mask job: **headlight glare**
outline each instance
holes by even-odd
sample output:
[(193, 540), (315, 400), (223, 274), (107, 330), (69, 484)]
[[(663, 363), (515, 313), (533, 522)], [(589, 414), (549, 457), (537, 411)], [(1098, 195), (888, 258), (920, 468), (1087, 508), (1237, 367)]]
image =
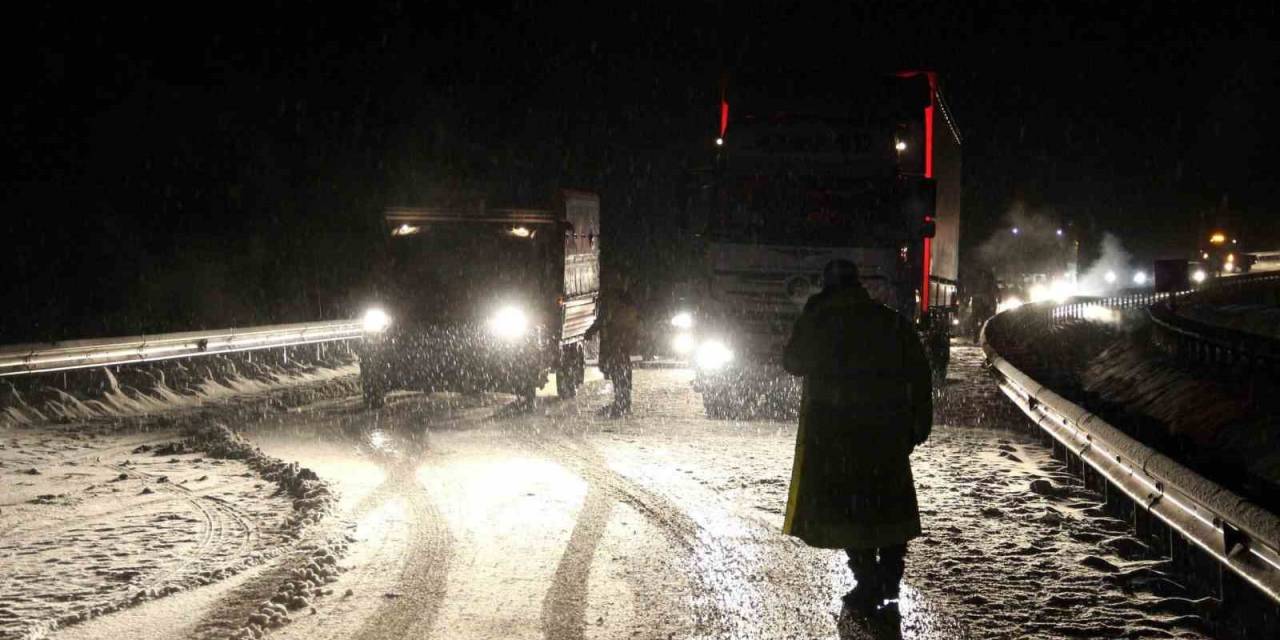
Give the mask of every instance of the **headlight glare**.
[(389, 325), (391, 320), (388, 314), (383, 310), (379, 308), (370, 308), (364, 314), (362, 320), (363, 330), (367, 333), (379, 333), (385, 330)]
[(689, 329), (694, 326), (694, 322), (692, 314), (686, 311), (682, 311), (675, 314), (670, 321), (671, 325), (679, 329)]
[(705, 341), (699, 345), (695, 354), (695, 363), (698, 368), (707, 371), (715, 371), (721, 369), (733, 360), (734, 354), (723, 341), (712, 339)]
[(507, 306), (500, 309), (490, 318), (489, 329), (495, 336), (505, 339), (515, 339), (524, 335), (528, 329), (528, 319), (523, 310), (514, 306)]
[(693, 336), (687, 333), (678, 333), (672, 340), (672, 348), (675, 354), (682, 356), (686, 355), (693, 351), (696, 346), (696, 342)]

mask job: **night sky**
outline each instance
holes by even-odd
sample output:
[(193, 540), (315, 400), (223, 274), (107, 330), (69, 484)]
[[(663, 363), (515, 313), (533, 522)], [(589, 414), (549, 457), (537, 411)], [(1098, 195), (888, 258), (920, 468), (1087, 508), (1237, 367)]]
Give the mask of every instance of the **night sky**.
[(965, 242), (970, 248), (1003, 226), (1007, 211), (1019, 207), (1071, 222), (1089, 244), (1105, 231), (1117, 234), (1139, 260), (1193, 251), (1202, 215), (1226, 215), (1248, 247), (1280, 248), (1272, 203), (1280, 196), (1271, 152), (1278, 137), (1275, 10), (1260, 3), (1054, 3), (956, 3), (804, 3), (804, 7), (685, 2), (669, 6), (599, 3), (550, 7), (548, 3), (353, 3), (336, 13), (328, 3), (278, 2), (103, 11), (60, 3), (10, 16), (7, 43), (9, 111), (0, 128), (7, 151), (0, 194), (6, 250), (0, 266), (5, 295), (0, 342), (348, 316), (360, 298), (381, 208), (463, 192), (485, 193), (490, 200), (537, 204), (558, 185), (600, 190), (614, 265), (647, 273), (644, 256), (661, 255), (683, 172), (714, 135), (717, 103), (723, 80), (841, 82), (863, 72), (931, 67), (940, 73), (965, 140)]

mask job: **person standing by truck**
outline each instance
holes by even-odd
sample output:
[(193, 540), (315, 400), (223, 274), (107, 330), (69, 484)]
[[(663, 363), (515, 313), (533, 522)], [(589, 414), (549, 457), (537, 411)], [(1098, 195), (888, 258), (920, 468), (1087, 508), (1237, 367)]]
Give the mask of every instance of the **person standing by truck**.
[(600, 334), (600, 368), (605, 377), (611, 381), (614, 389), (614, 402), (604, 409), (608, 415), (617, 418), (631, 411), (631, 395), (632, 367), (630, 357), (636, 346), (640, 325), (638, 309), (630, 293), (626, 279), (619, 277), (602, 293), (596, 320), (584, 335), (588, 339)]
[(843, 599), (851, 610), (865, 614), (895, 614), (908, 541), (922, 533), (909, 454), (930, 435), (932, 419), (931, 369), (917, 333), (907, 318), (872, 299), (860, 282), (855, 264), (837, 259), (824, 267), (822, 291), (809, 299), (784, 352), (783, 365), (790, 374), (804, 377), (795, 459), (783, 531), (816, 548), (845, 549), (857, 584)]

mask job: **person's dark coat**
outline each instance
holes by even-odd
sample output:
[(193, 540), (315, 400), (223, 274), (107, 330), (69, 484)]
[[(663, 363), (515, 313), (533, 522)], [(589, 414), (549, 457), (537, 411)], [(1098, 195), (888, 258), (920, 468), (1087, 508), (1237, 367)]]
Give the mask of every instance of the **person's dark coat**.
[(635, 351), (640, 329), (640, 322), (638, 309), (628, 292), (623, 291), (608, 293), (602, 296), (599, 305), (597, 318), (587, 332), (587, 338), (600, 334), (600, 368), (609, 377), (617, 368), (629, 365), (631, 354)]
[(907, 318), (872, 300), (862, 287), (856, 286), (815, 294), (798, 320), (784, 354), (784, 366), (789, 373), (804, 377), (802, 407), (784, 531), (817, 548), (868, 548), (901, 544), (922, 533), (908, 454), (929, 436), (932, 419), (931, 371), (916, 333)]

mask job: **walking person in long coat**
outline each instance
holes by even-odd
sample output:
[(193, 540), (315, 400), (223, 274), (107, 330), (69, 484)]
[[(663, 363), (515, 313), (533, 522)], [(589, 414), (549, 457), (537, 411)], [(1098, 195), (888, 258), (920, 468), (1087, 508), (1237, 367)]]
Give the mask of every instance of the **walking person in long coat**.
[(839, 259), (825, 266), (822, 291), (809, 299), (783, 355), (786, 371), (804, 378), (802, 407), (784, 531), (813, 547), (846, 550), (857, 584), (844, 598), (850, 609), (865, 614), (895, 615), (908, 541), (922, 533), (909, 457), (915, 446), (925, 441), (931, 431), (932, 397), (930, 368), (915, 330), (904, 316), (872, 300), (858, 279), (856, 265)]

